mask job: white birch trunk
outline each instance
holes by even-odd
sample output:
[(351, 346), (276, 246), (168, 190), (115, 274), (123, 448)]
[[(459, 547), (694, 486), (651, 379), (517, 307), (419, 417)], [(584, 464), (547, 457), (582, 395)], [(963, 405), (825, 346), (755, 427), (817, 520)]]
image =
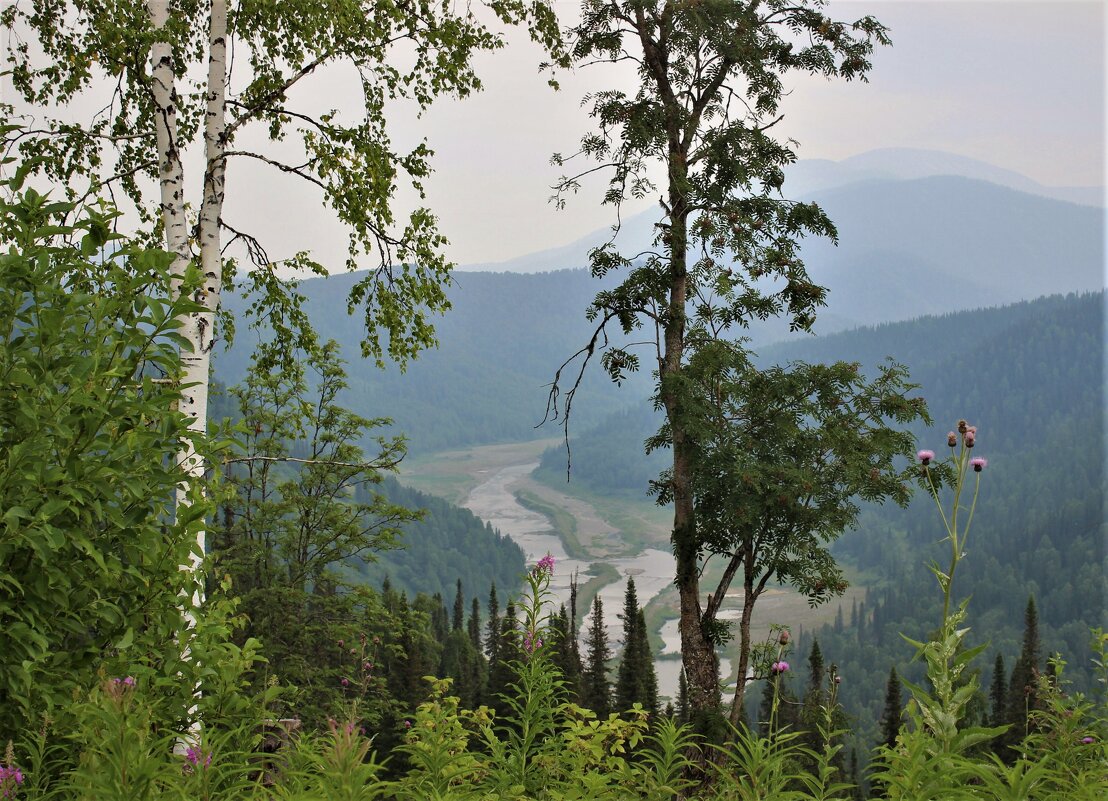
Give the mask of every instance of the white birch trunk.
[[(190, 417), (189, 429), (201, 437), (206, 432), (210, 360), (214, 339), (214, 322), (221, 286), (221, 256), (219, 223), (224, 195), (224, 158), (227, 0), (212, 0), (209, 39), (209, 62), (204, 139), (205, 147), (205, 168), (199, 228), (200, 261), (202, 282), (195, 299), (204, 306), (204, 310), (187, 316), (181, 322), (180, 332), (190, 343), (192, 349), (184, 349), (181, 355), (182, 364), (180, 410)], [(166, 43), (155, 43), (151, 48), (153, 94), (159, 163), (160, 202), (167, 249), (175, 256), (172, 269), (175, 277), (172, 291), (179, 291), (192, 258), (185, 205), (183, 166), (176, 128), (176, 96), (172, 47)], [(193, 482), (203, 479), (204, 463), (189, 442), (178, 455), (178, 460)], [(168, 0), (146, 0), (153, 28), (157, 30), (169, 22)], [(176, 501), (179, 508), (188, 503), (189, 483), (179, 486)], [(205, 530), (197, 532), (197, 550), (202, 554), (205, 549)], [(193, 554), (188, 568), (197, 570), (201, 555)]]

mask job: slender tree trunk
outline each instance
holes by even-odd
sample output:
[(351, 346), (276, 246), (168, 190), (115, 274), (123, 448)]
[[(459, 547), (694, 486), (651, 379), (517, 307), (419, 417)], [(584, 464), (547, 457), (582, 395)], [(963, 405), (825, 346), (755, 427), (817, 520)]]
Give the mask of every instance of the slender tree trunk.
[(698, 572), (699, 551), (695, 519), (691, 470), (691, 446), (686, 429), (680, 393), (674, 382), (683, 368), (686, 327), (688, 212), (685, 188), (685, 157), (678, 144), (678, 135), (674, 131), (671, 135), (669, 197), (671, 226), (669, 231), (670, 295), (664, 334), (665, 348), (660, 374), (662, 399), (672, 431), (674, 519), (672, 538), (676, 563), (676, 581), (679, 594), (682, 661), (688, 684), (688, 703), (694, 720), (702, 713), (719, 708), (719, 681), (713, 648), (704, 635)]
[[(740, 647), (737, 674), (736, 688), (730, 712), (730, 720), (733, 726), (738, 726), (742, 716), (751, 645), (751, 628), (752, 614), (756, 599), (752, 578), (747, 578), (744, 584), (744, 594), (743, 607), (740, 620)], [(750, 570), (746, 574), (750, 576)]]
[[(226, 0), (211, 0), (207, 100), (204, 131), (205, 167), (201, 208), (198, 226), (202, 282), (194, 297), (205, 308), (182, 319), (180, 332), (191, 345), (181, 353), (181, 411), (190, 417), (190, 430), (200, 437), (206, 433), (210, 362), (214, 338), (214, 319), (220, 296), (221, 266), (219, 221), (224, 195), (225, 109), (227, 10)], [(185, 207), (184, 176), (176, 122), (176, 95), (172, 45), (159, 41), (151, 46), (152, 83), (159, 162), (160, 203), (167, 248), (173, 255), (173, 292), (181, 291), (186, 271), (192, 261)], [(177, 455), (190, 480), (179, 486), (176, 498), (178, 509), (188, 504), (193, 482), (203, 479), (204, 462), (190, 440)], [(163, 0), (146, 0), (153, 29), (160, 30), (168, 23), (168, 3)], [(196, 571), (205, 548), (205, 530), (197, 532), (197, 552), (191, 557), (189, 568)]]

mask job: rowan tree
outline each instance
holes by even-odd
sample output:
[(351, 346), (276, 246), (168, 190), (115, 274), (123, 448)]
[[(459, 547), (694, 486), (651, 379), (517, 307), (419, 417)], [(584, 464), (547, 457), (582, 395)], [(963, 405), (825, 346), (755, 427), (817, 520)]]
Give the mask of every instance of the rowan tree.
[[(719, 581), (699, 610), (698, 624), (711, 653), (732, 636), (729, 627), (718, 616), (733, 581), (741, 584), (737, 676), (748, 677), (752, 650), (751, 620), (756, 604), (772, 581), (794, 587), (815, 607), (844, 592), (847, 584), (829, 546), (858, 520), (859, 501), (880, 502), (890, 498), (903, 506), (912, 495), (914, 436), (905, 428), (917, 419), (929, 420), (923, 399), (908, 396), (915, 386), (907, 382), (906, 368), (891, 362), (879, 368), (875, 377), (869, 380), (857, 364), (808, 365), (803, 363), (757, 369), (740, 346), (718, 338), (700, 343), (678, 381), (683, 402), (688, 470), (697, 520), (698, 566), (716, 557), (723, 561)], [(665, 471), (656, 486), (660, 501), (675, 500), (673, 470)], [(747, 680), (738, 680), (729, 715), (734, 725), (740, 719)], [(673, 426), (667, 422), (647, 447), (662, 447), (673, 440)], [(763, 676), (768, 664), (755, 665)]]
[[(712, 619), (705, 620), (699, 583), (702, 545), (694, 508), (693, 439), (680, 379), (699, 340), (725, 334), (754, 320), (785, 312), (793, 328), (809, 329), (826, 291), (811, 281), (796, 249), (803, 235), (836, 236), (832, 223), (816, 204), (789, 202), (782, 197), (783, 167), (795, 160), (792, 142), (773, 138), (787, 73), (797, 72), (864, 80), (874, 44), (888, 44), (886, 29), (870, 16), (846, 24), (825, 16), (823, 0), (705, 0), (583, 0), (581, 20), (569, 33), (575, 59), (587, 63), (630, 63), (636, 67), (637, 84), (632, 91), (600, 90), (586, 99), (599, 129), (583, 137), (577, 155), (592, 162), (559, 181), (554, 195), (558, 205), (579, 188), (584, 175), (606, 169), (610, 176), (604, 201), (618, 207), (627, 199), (661, 194), (654, 243), (642, 253), (619, 253), (611, 242), (590, 253), (593, 275), (624, 271), (622, 284), (598, 293), (588, 311), (596, 326), (587, 344), (556, 372), (547, 415), (569, 421), (575, 393), (588, 362), (596, 356), (615, 381), (640, 367), (638, 351), (609, 337), (644, 329), (657, 375), (656, 400), (666, 415), (673, 462), (667, 493), (674, 503), (672, 539), (679, 596), (682, 655), (693, 716), (718, 706), (719, 679), (714, 670)], [(572, 166), (573, 156), (554, 155), (555, 163)]]

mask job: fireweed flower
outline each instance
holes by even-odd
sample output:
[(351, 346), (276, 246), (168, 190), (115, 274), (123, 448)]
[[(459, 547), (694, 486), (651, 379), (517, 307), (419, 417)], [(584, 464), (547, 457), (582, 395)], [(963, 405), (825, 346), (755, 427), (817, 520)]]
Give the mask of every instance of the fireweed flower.
[(209, 768), (212, 757), (211, 751), (206, 753), (201, 749), (196, 747), (190, 746), (186, 751), (184, 755), (185, 764), (183, 767), (186, 772), (191, 772), (203, 768)]
[(552, 574), (555, 566), (555, 558), (549, 553), (537, 562), (533, 572), (537, 574), (540, 573)]
[(535, 636), (535, 632), (528, 632), (524, 634), (523, 647), (528, 654), (531, 654), (538, 649), (542, 647), (544, 641), (539, 637)]
[(918, 458), (923, 465), (926, 466), (935, 458), (934, 452), (930, 450), (920, 450), (917, 454)]
[(970, 463), (974, 471), (979, 473), (987, 466), (988, 462), (986, 458), (980, 457), (976, 457), (970, 460)]
[(16, 766), (0, 764), (0, 797), (5, 798), (14, 797), (16, 790), (24, 781), (24, 777), (20, 769)]

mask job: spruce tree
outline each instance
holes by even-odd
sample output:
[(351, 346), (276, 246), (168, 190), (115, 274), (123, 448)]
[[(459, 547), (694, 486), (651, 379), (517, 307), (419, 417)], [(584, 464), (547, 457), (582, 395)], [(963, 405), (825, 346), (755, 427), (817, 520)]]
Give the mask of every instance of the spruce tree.
[(488, 612), (487, 629), (485, 645), (485, 652), (491, 668), (499, 660), (500, 634), (501, 622), (499, 612), (499, 603), (495, 583), (491, 583), (488, 605)]
[(1003, 725), (1005, 718), (1005, 712), (1008, 689), (1006, 671), (1003, 656), (998, 652), (995, 659), (993, 677), (990, 691), (991, 713), (989, 721), (989, 725), (994, 727)]
[(582, 705), (592, 710), (601, 718), (605, 718), (611, 713), (611, 688), (607, 671), (607, 662), (611, 657), (603, 615), (603, 606), (599, 593), (594, 597), (591, 621), (588, 634), (585, 665), (582, 680)]
[(560, 608), (558, 614), (552, 617), (551, 625), (555, 635), (553, 658), (554, 663), (562, 675), (563, 685), (570, 700), (579, 699), (582, 668), (574, 641), (569, 615), (564, 604)]
[[(516, 619), (514, 601), (508, 599), (505, 614), (501, 620), (498, 640), (497, 659), (495, 663), (490, 660), (489, 670), (488, 695), (490, 699), (494, 699), (500, 694), (508, 694), (511, 690), (511, 685), (517, 681), (517, 675), (511, 664), (520, 658), (520, 650), (518, 632), (518, 624)], [(500, 705), (494, 701), (493, 706), (499, 709)]]
[(881, 720), (882, 744), (894, 749), (900, 728), (903, 707), (902, 702), (902, 691), (899, 677), (894, 666), (890, 671), (886, 687), (885, 705)]
[(1038, 684), (1040, 657), (1040, 646), (1037, 610), (1034, 597), (1030, 595), (1025, 612), (1025, 626), (1021, 653), (1013, 668), (1007, 691), (1006, 712), (1006, 721), (1011, 727), (1001, 738), (1004, 745), (1008, 746), (1007, 756), (1013, 759), (1016, 755), (1015, 748), (1030, 731), (1030, 714), (1041, 706), (1039, 697)]
[(467, 632), (474, 649), (480, 653), (481, 649), (480, 616), (479, 602), (476, 596), (472, 599), (470, 616), (467, 622)]
[(461, 579), (459, 578), (456, 585), (456, 592), (453, 607), (451, 631), (462, 631), (464, 623), (464, 599)]
[(641, 692), (639, 701), (651, 715), (656, 716), (659, 710), (657, 675), (647, 629), (644, 610), (640, 607), (638, 611), (636, 629), (635, 652), (636, 660), (639, 665), (639, 685)]
[(626, 585), (623, 614), (620, 616), (623, 623), (623, 651), (618, 669), (615, 690), (615, 710), (622, 712), (630, 709), (635, 702), (642, 702), (643, 688), (641, 682), (643, 667), (637, 641), (638, 611), (637, 594), (633, 577), (629, 577)]

